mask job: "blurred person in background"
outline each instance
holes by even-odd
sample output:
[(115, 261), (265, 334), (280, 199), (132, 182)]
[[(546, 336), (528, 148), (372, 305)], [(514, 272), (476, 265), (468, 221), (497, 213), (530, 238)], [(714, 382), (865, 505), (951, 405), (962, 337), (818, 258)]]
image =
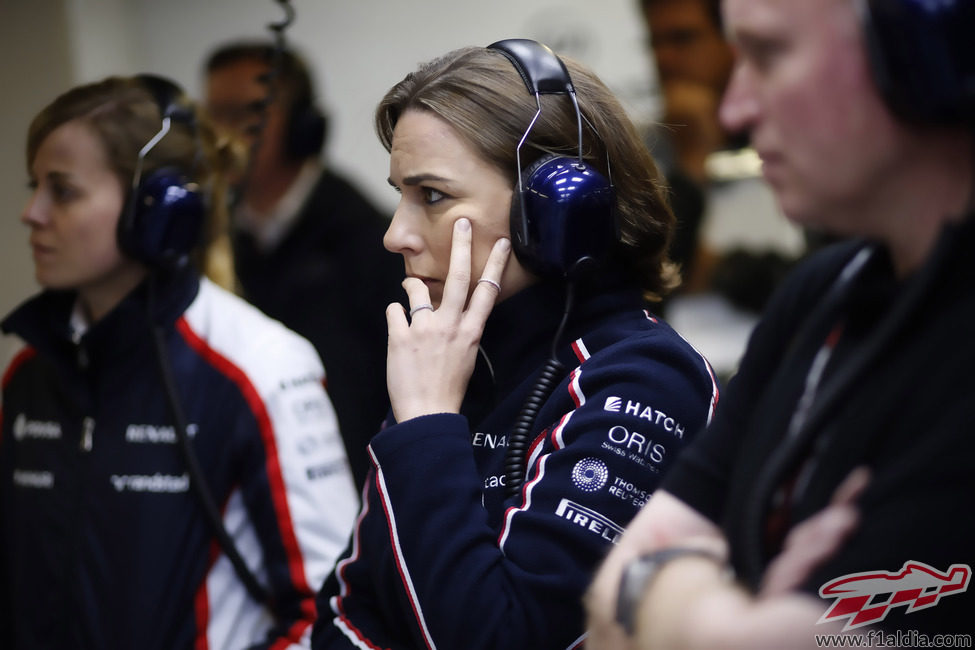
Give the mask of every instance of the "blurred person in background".
[(661, 101), (659, 121), (645, 130), (649, 148), (660, 162), (671, 188), (670, 197), (678, 222), (670, 254), (682, 269), (682, 285), (663, 305), (662, 312), (707, 355), (721, 375), (727, 378), (737, 368), (747, 337), (775, 287), (806, 247), (800, 229), (785, 220), (768, 185), (762, 180), (759, 163), (746, 132), (732, 130), (720, 122), (717, 110), (731, 74), (735, 51), (725, 35), (719, 0), (636, 0), (644, 22)]
[(216, 124), (247, 143), (253, 153), (245, 176), (239, 181), (232, 223), (236, 269), (245, 299), (312, 342), (325, 365), (328, 391), (335, 408), (357, 486), (363, 483), (367, 467), (366, 446), (389, 410), (385, 376), (385, 306), (402, 296), (403, 263), (383, 248), (382, 238), (389, 220), (349, 181), (322, 159), (328, 133), (328, 118), (319, 105), (308, 65), (296, 52), (261, 41), (234, 41), (215, 48), (205, 62), (205, 104)]
[(810, 256), (781, 285), (762, 318), (712, 425), (690, 445), (603, 565), (587, 597), (591, 648), (817, 647), (817, 634), (846, 631), (894, 645), (925, 646), (902, 636), (892, 644), (884, 634), (962, 635), (959, 644), (971, 644), (975, 595), (969, 587), (975, 559), (975, 520), (970, 516), (975, 460), (972, 320), (975, 314), (974, 276), (975, 51), (970, 47), (975, 11), (973, 3), (919, 3), (908, 0), (724, 0), (724, 16), (739, 55), (720, 111), (727, 128), (747, 130), (763, 162), (763, 171), (791, 221), (845, 239)]
[(225, 233), (227, 177), (239, 171), (242, 160), (175, 84), (158, 76), (113, 77), (70, 89), (37, 114), (27, 134), (27, 165), (32, 194), (20, 218), (30, 231), (36, 279), (44, 290), (12, 312), (1, 326), (27, 343), (3, 374), (0, 452), (0, 645), (4, 648), (237, 648), (307, 643), (315, 608), (312, 598), (345, 542), (358, 504), (335, 416), (323, 386), (324, 372), (310, 344), (200, 273), (230, 281)]

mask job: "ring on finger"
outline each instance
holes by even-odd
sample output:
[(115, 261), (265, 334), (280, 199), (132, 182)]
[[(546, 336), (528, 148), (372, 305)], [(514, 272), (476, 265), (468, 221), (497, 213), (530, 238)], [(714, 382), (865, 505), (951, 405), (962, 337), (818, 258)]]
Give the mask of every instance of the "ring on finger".
[(434, 311), (433, 305), (429, 303), (425, 303), (420, 305), (419, 305), (410, 309), (409, 314), (411, 318), (418, 312), (424, 310), (429, 310)]
[(498, 291), (499, 295), (501, 291), (501, 287), (498, 282), (488, 278), (480, 278), (477, 282), (477, 284), (485, 283), (490, 285)]

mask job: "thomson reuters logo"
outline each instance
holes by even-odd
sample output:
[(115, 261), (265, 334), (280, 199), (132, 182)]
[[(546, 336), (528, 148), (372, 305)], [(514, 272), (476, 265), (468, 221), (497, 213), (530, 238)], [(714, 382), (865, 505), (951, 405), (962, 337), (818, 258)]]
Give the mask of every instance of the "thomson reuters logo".
[(15, 419), (13, 427), (13, 434), (15, 439), (19, 441), (26, 439), (36, 439), (55, 440), (60, 439), (62, 434), (59, 422), (49, 421), (28, 420), (24, 414), (20, 413)]
[(607, 466), (600, 460), (591, 457), (580, 460), (576, 463), (572, 471), (572, 480), (574, 485), (579, 489), (585, 492), (594, 492), (599, 490), (606, 484), (609, 472)]
[(845, 575), (823, 585), (818, 592), (821, 597), (837, 599), (817, 623), (847, 619), (843, 631), (882, 621), (894, 607), (904, 606), (908, 614), (938, 605), (941, 598), (962, 593), (967, 590), (971, 576), (971, 566), (962, 564), (953, 564), (944, 573), (922, 562), (908, 561), (899, 572), (871, 571)]

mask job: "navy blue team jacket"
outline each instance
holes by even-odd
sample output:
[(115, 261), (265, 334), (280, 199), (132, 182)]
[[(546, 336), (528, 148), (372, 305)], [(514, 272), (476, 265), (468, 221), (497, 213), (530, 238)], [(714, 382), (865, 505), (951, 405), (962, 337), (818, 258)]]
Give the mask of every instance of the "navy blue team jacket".
[(307, 646), (314, 617), (314, 597), (348, 538), (358, 504), (334, 413), (323, 386), (323, 369), (311, 344), (214, 284), (185, 273), (160, 287), (156, 318), (164, 324), (166, 349), (197, 457), (228, 530), (244, 559), (274, 596), (274, 612), (252, 599), (216, 543), (192, 491), (170, 418), (149, 336), (144, 290), (137, 289), (75, 342), (67, 327), (75, 298), (72, 293), (46, 292), (32, 299), (3, 322), (4, 330), (20, 334), (29, 344), (4, 374), (0, 441), (0, 647), (36, 650), (46, 648), (139, 648), (143, 650)]
[(515, 497), (506, 498), (504, 460), (512, 426), (551, 348), (551, 340), (563, 311), (562, 288), (539, 284), (497, 305), (484, 330), (482, 350), (460, 414), (436, 414), (390, 424), (373, 438), (369, 448), (372, 466), (352, 540), (317, 598), (319, 617), (312, 634), (313, 648), (544, 649), (578, 647), (585, 636), (581, 598), (595, 568), (655, 488), (677, 454), (710, 419), (718, 398), (718, 387), (708, 363), (670, 327), (647, 311), (638, 290), (612, 287), (580, 297), (558, 353), (566, 373), (541, 408), (531, 433), (525, 482)]

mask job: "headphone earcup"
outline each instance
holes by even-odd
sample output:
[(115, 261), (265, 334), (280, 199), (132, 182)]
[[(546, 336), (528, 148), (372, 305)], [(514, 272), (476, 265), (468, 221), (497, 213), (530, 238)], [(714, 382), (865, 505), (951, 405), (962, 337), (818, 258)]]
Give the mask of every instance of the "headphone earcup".
[(964, 0), (956, 2), (919, 2), (912, 0), (866, 0), (863, 23), (871, 68), (878, 88), (893, 112), (908, 120), (932, 123), (975, 122), (975, 49), (971, 45), (971, 35), (975, 29), (975, 2)]
[(298, 102), (291, 109), (288, 119), (285, 147), (287, 154), (291, 160), (299, 161), (311, 156), (316, 156), (321, 153), (327, 134), (328, 126), (327, 119), (323, 113), (312, 104), (307, 102)]
[(521, 192), (515, 189), (510, 217), (513, 248), (518, 259), (527, 269), (542, 277), (576, 278), (608, 259), (614, 245), (619, 240), (619, 230), (615, 212), (615, 192), (603, 175), (589, 165), (580, 165), (577, 158), (546, 155), (527, 167), (521, 175)]
[(117, 232), (119, 247), (128, 256), (154, 267), (176, 267), (184, 264), (201, 236), (206, 212), (205, 200), (198, 186), (175, 168), (166, 167), (147, 174), (129, 198), (127, 206), (120, 217)]

